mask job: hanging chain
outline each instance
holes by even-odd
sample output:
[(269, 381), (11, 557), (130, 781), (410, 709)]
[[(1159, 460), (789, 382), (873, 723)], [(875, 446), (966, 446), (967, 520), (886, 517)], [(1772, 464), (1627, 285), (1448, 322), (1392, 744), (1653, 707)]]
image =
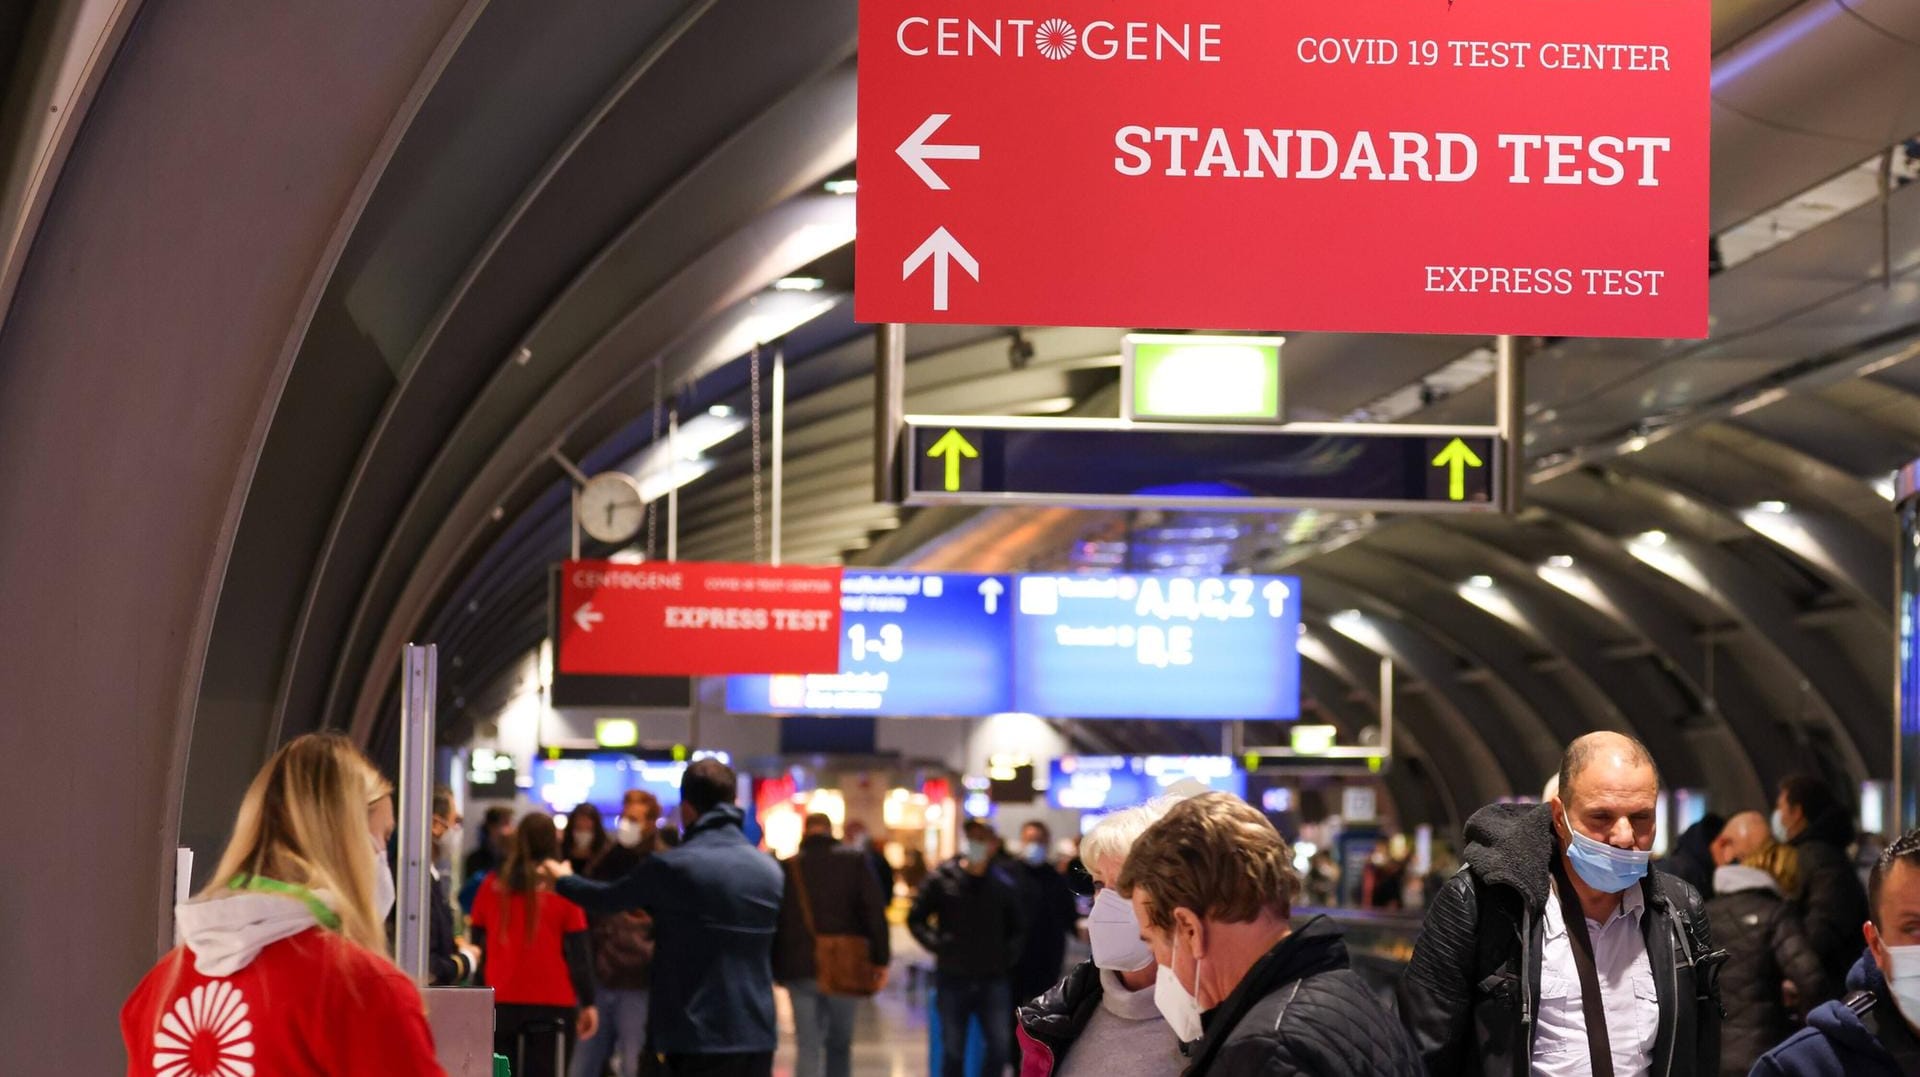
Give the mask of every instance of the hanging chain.
[[(652, 434), (650, 444), (655, 455), (661, 454), (663, 375), (663, 364), (656, 358), (654, 365), (654, 381), (652, 411)], [(650, 562), (656, 558), (656, 544), (658, 505), (659, 498), (646, 502), (646, 517), (645, 559)], [(669, 459), (667, 465), (669, 482), (673, 477), (677, 462)]]
[(764, 539), (761, 408), (760, 346), (756, 342), (750, 356), (750, 415), (753, 560), (758, 564), (765, 560), (765, 543)]

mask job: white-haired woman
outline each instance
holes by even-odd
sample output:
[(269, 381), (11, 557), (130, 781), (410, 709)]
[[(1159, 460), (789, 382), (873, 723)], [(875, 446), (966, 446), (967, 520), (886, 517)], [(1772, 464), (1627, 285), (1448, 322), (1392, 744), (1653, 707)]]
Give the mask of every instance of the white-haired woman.
[(1094, 959), (1075, 968), (1053, 989), (1017, 1008), (1023, 1077), (1153, 1077), (1178, 1075), (1185, 1067), (1178, 1039), (1162, 1017), (1154, 1001), (1158, 965), (1141, 936), (1131, 903), (1112, 888), (1134, 842), (1177, 801), (1166, 799), (1115, 813), (1100, 821), (1081, 843), (1081, 859), (1097, 887), (1094, 906), (1087, 923)]
[(391, 785), (346, 737), (322, 734), (298, 737), (276, 753), (250, 786), (211, 886), (175, 911), (184, 944), (165, 956), (136, 989), (120, 1015), (131, 1077), (199, 1077), (259, 1074), (280, 1077), (441, 1075), (418, 989), (387, 957), (384, 922), (393, 905), (394, 888), (383, 850), (395, 823)]

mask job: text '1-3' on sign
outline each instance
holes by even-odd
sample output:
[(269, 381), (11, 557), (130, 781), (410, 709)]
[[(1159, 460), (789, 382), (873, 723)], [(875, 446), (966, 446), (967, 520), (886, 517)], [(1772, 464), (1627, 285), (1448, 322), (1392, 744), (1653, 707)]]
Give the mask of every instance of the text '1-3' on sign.
[(981, 716), (1014, 711), (1064, 718), (1288, 719), (1298, 715), (1299, 583), (1292, 577), (1225, 576), (1211, 577), (1011, 575), (1001, 576), (849, 570), (844, 579), (839, 669), (831, 674), (731, 677), (727, 688), (727, 708), (734, 713), (919, 716)]
[(863, 321), (1685, 338), (1706, 336), (1712, 5), (1705, 0), (1213, 0), (1205, 5), (1056, 0), (1040, 15), (1021, 0), (973, 0), (962, 6), (895, 0), (860, 5), (858, 318)]

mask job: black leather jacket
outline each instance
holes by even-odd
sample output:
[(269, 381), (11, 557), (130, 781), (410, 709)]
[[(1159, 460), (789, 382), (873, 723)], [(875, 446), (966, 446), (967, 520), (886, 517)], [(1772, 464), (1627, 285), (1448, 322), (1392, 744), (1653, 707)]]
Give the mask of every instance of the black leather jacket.
[[(1398, 990), (1399, 1014), (1431, 1076), (1527, 1077), (1538, 1008), (1551, 857), (1560, 855), (1548, 805), (1494, 805), (1477, 812), (1467, 824), (1467, 866), (1453, 876), (1430, 904), (1424, 930)], [(1648, 912), (1642, 919), (1660, 1012), (1651, 1077), (1710, 1075), (1719, 1071), (1719, 1010), (1717, 971), (1726, 954), (1712, 952), (1708, 919), (1698, 893), (1678, 878), (1654, 869), (1642, 884)]]
[(1418, 1077), (1421, 1061), (1387, 1010), (1361, 978), (1350, 970), (1343, 935), (1325, 916), (1312, 919), (1286, 937), (1253, 966), (1227, 1000), (1203, 1016), (1206, 1036), (1189, 1050), (1193, 1061), (1186, 1077)]

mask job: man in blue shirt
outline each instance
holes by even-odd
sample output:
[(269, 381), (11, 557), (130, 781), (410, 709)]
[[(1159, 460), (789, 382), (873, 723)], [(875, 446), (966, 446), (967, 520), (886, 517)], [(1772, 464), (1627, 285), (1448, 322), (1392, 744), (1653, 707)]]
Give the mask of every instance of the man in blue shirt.
[(1920, 831), (1915, 829), (1888, 847), (1874, 867), (1867, 887), (1870, 920), (1861, 928), (1868, 946), (1845, 981), (1850, 993), (1843, 999), (1826, 1003), (1808, 1016), (1807, 1027), (1761, 1058), (1752, 1072), (1755, 1077), (1896, 1077), (1920, 1073)]
[(785, 878), (775, 859), (757, 850), (742, 831), (743, 813), (735, 803), (737, 783), (732, 769), (714, 759), (693, 762), (682, 777), (680, 810), (686, 834), (680, 846), (650, 856), (625, 877), (605, 884), (573, 876), (565, 861), (551, 861), (546, 866), (559, 894), (590, 912), (607, 913), (641, 908), (654, 919), (656, 938), (649, 1017), (650, 1051), (659, 1056), (669, 1074), (709, 1077), (769, 1077), (777, 1041), (771, 958)]

